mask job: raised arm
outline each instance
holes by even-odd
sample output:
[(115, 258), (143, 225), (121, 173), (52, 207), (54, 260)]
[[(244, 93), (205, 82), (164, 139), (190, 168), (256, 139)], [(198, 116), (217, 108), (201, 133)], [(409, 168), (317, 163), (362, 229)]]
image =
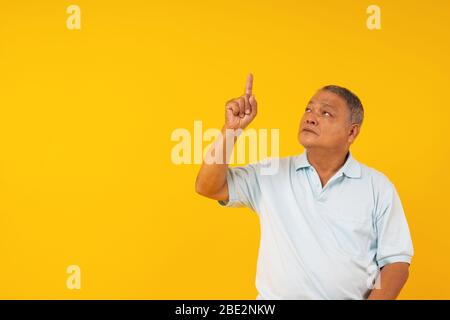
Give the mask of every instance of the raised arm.
[(253, 120), (257, 113), (257, 102), (252, 92), (253, 82), (253, 75), (249, 74), (247, 80), (244, 94), (237, 98), (229, 100), (225, 106), (225, 123), (222, 128), (221, 133), (217, 138), (207, 153), (197, 176), (195, 184), (195, 188), (196, 192), (206, 197), (217, 200), (228, 201), (227, 171), (232, 149), (239, 134), (239, 129), (244, 130)]

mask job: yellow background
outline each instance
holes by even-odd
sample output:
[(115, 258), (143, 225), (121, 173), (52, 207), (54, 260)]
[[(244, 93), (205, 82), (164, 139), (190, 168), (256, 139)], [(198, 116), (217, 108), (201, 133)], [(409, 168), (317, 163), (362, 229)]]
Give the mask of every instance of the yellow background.
[[(224, 101), (242, 94), (247, 72), (255, 73), (254, 91), (259, 103), (259, 113), (251, 128), (280, 128), (281, 157), (303, 152), (295, 136), (305, 104), (318, 87), (331, 83), (346, 86), (361, 96), (367, 117), (352, 151), (358, 160), (388, 175), (399, 191), (411, 229), (415, 251), (409, 280), (400, 298), (450, 298), (449, 178), (449, 61), (450, 1), (243, 1), (231, 0), (209, 1), (0, 1), (0, 298), (227, 299), (254, 299), (257, 293), (254, 284), (259, 236), (258, 217), (248, 209), (220, 208), (216, 202), (201, 197), (194, 192), (194, 181), (200, 165), (173, 165), (170, 159), (172, 131), (180, 127), (193, 131), (194, 120), (202, 120), (204, 129), (222, 127)], [(382, 30), (371, 31), (366, 28), (367, 7), (374, 3), (381, 7)], [(66, 266), (74, 264), (81, 267), (81, 291), (66, 288)], [(67, 7), (74, 3), (81, 7), (81, 31), (66, 29)]]

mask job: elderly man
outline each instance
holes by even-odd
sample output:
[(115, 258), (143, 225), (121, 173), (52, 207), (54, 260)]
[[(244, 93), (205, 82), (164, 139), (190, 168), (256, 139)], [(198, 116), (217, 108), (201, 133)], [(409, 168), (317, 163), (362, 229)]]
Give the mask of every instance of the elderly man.
[(235, 130), (245, 129), (257, 115), (257, 102), (252, 92), (253, 76), (249, 74), (245, 94), (226, 103), (225, 112), (225, 125), (209, 153), (223, 156), (225, 161), (203, 162), (196, 180), (196, 191), (203, 196), (217, 200), (221, 206), (250, 208), (258, 215), (261, 228), (261, 237), (256, 276), (257, 299), (396, 299), (408, 277), (409, 265), (414, 252), (407, 222), (396, 188), (384, 174), (357, 161), (348, 149), (358, 136), (363, 121), (364, 111), (359, 98), (346, 88), (332, 85), (326, 86), (317, 91), (307, 104), (299, 126), (298, 139), (306, 151), (298, 155), (268, 160), (278, 162), (277, 173), (269, 175), (262, 174), (261, 169), (268, 164), (262, 161), (244, 166), (228, 167), (229, 155), (226, 147), (227, 141), (236, 142)]

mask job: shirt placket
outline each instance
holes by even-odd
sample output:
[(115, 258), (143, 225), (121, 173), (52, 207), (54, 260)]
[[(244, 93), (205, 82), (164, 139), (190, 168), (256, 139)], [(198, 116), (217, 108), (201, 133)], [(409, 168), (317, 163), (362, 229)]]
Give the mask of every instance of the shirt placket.
[(320, 178), (314, 167), (310, 166), (310, 172), (311, 182), (316, 199), (317, 200), (322, 200), (322, 201), (326, 199), (325, 195), (328, 188), (333, 184), (336, 179), (342, 175), (342, 173), (340, 169), (326, 184), (324, 188), (322, 188)]

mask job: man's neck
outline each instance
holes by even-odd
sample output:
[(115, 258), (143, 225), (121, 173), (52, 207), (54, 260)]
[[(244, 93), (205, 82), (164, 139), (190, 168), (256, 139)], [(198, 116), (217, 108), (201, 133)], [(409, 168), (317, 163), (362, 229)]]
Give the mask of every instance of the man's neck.
[(349, 150), (323, 150), (319, 149), (309, 148), (307, 151), (307, 158), (309, 162), (317, 171), (321, 176), (331, 176), (339, 170), (345, 163), (349, 154)]

